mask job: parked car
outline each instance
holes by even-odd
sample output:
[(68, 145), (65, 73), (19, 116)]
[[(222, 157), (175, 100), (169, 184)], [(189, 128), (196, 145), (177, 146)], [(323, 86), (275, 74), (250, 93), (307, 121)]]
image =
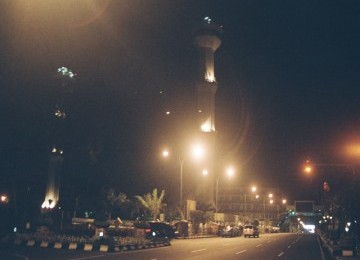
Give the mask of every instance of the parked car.
[(170, 224), (166, 222), (148, 221), (149, 228), (145, 229), (146, 235), (149, 239), (154, 240), (160, 239), (161, 240), (166, 239), (169, 241), (175, 237), (175, 228)]
[(280, 231), (280, 227), (276, 226), (272, 226), (270, 229), (270, 233), (279, 233)]
[(253, 225), (245, 225), (243, 232), (245, 238), (248, 237), (259, 237), (259, 230), (257, 226)]
[(220, 236), (225, 237), (234, 237), (241, 236), (241, 232), (240, 228), (236, 226), (231, 226), (229, 225), (225, 227), (220, 231)]

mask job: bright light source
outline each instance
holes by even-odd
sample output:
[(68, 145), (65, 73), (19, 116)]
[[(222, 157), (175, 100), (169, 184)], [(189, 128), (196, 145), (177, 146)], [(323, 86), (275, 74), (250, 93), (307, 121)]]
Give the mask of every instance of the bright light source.
[(286, 198), (285, 200), (284, 198), (282, 201), (283, 204), (286, 204), (287, 202)]
[(169, 151), (167, 150), (163, 150), (162, 155), (164, 157), (168, 157), (169, 155)]
[(311, 233), (315, 233), (315, 225), (311, 224), (306, 224), (302, 223), (303, 226), (305, 230), (306, 230)]
[(273, 194), (271, 193), (267, 196), (270, 198), (274, 197), (273, 196)]
[(252, 186), (251, 190), (252, 192), (256, 192), (257, 188), (256, 186)]
[(200, 145), (195, 145), (192, 150), (193, 154), (194, 157), (197, 158), (201, 158), (203, 157), (205, 152), (203, 147)]
[(216, 79), (213, 72), (207, 72), (205, 76), (205, 80), (208, 82), (215, 82), (216, 80)]
[(310, 161), (311, 160), (306, 160), (304, 168), (304, 172), (309, 175), (310, 173), (311, 175), (312, 169), (312, 165)]
[(202, 172), (203, 175), (206, 176), (208, 175), (208, 170), (206, 169), (205, 168)]
[(226, 172), (229, 177), (230, 177), (234, 176), (235, 172), (234, 168), (232, 167), (228, 167)]
[(305, 172), (307, 173), (311, 173), (312, 169), (310, 166), (306, 166), (304, 169)]
[(7, 195), (1, 195), (0, 200), (1, 203), (7, 203), (9, 199)]
[(207, 121), (201, 125), (201, 131), (204, 132), (211, 132), (212, 130), (212, 129), (210, 121)]

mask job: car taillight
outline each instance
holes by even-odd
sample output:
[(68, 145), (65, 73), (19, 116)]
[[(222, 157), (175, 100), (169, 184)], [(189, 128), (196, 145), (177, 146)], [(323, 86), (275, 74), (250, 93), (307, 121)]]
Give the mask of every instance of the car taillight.
[(151, 229), (145, 229), (146, 234), (147, 233), (150, 233), (151, 231)]

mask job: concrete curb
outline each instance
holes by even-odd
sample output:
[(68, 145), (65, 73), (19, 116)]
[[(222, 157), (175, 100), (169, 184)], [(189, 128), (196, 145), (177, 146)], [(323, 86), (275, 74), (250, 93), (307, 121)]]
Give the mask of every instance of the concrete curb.
[(4, 245), (23, 246), (30, 247), (49, 248), (70, 250), (89, 251), (112, 252), (121, 252), (139, 250), (143, 249), (161, 247), (169, 246), (172, 244), (168, 241), (161, 241), (151, 242), (144, 244), (139, 244), (117, 245), (111, 245), (95, 243), (78, 243), (74, 242), (66, 243), (59, 242), (39, 241), (34, 240), (36, 239), (23, 240), (19, 238), (14, 239), (2, 239), (0, 243)]

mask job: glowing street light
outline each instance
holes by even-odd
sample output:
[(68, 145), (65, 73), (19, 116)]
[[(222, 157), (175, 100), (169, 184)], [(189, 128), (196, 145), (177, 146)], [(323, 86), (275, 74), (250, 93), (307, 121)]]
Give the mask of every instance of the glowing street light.
[(162, 156), (164, 157), (168, 157), (169, 155), (169, 151), (168, 150), (164, 150), (163, 152), (162, 150)]
[[(218, 211), (218, 196), (219, 184), (220, 176), (221, 175), (217, 176), (216, 180), (216, 184), (215, 201), (215, 213), (219, 212)], [(233, 177), (235, 175), (235, 171), (233, 167), (228, 167), (226, 170), (226, 175), (229, 177)]]
[(208, 176), (208, 174), (209, 174), (207, 169), (203, 169), (202, 173), (204, 176)]
[(310, 175), (313, 171), (314, 166), (334, 167), (339, 167), (351, 169), (352, 174), (355, 175), (355, 170), (353, 166), (349, 164), (345, 164), (331, 163), (313, 163), (309, 160), (306, 160), (304, 166), (303, 171), (308, 175)]
[(229, 177), (230, 177), (234, 176), (235, 172), (234, 168), (230, 166), (230, 167), (227, 168), (226, 172)]
[[(183, 167), (185, 160), (189, 157), (183, 156), (179, 156), (178, 159), (178, 161), (180, 165), (180, 208), (182, 211), (183, 197)], [(205, 152), (202, 146), (200, 145), (196, 145), (192, 147), (192, 157), (198, 159), (198, 158), (202, 158), (204, 156)], [(170, 156), (170, 151), (167, 149), (166, 149), (162, 151), (162, 156), (166, 158)], [(204, 174), (205, 174), (204, 170), (203, 173)]]
[(311, 160), (306, 160), (304, 164), (303, 170), (305, 174), (310, 175), (312, 173), (313, 169), (313, 164), (309, 161)]
[(6, 194), (2, 194), (0, 197), (0, 203), (1, 203), (5, 204), (9, 202), (9, 198)]

